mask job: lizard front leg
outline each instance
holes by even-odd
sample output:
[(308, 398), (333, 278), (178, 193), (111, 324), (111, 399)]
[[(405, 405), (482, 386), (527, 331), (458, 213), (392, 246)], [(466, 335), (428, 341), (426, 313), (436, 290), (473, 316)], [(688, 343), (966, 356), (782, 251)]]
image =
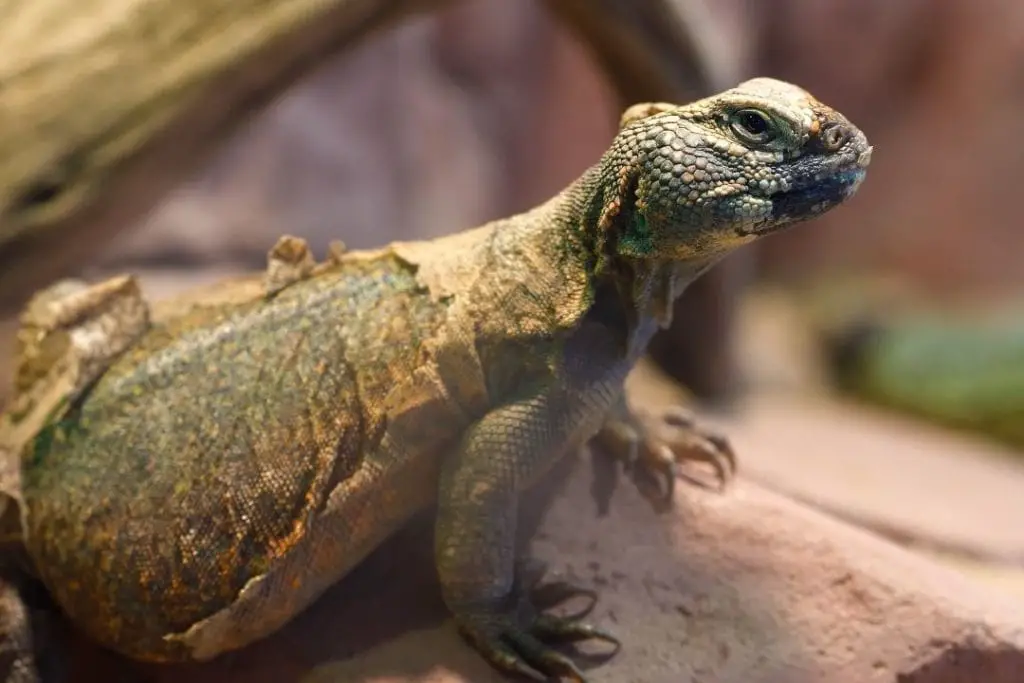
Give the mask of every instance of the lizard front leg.
[(572, 660), (550, 648), (548, 642), (600, 639), (618, 646), (618, 641), (612, 636), (573, 617), (563, 618), (540, 612), (516, 572), (515, 543), (518, 494), (553, 464), (570, 442), (580, 417), (566, 398), (546, 393), (495, 409), (467, 430), (458, 449), (442, 465), (436, 539), (436, 561), (445, 601), (464, 637), (495, 667), (541, 680), (557, 675), (582, 682), (583, 676)]
[(705, 487), (706, 482), (678, 469), (678, 465), (689, 462), (707, 464), (714, 469), (717, 488), (723, 490), (736, 473), (736, 456), (726, 437), (699, 425), (692, 413), (682, 406), (670, 406), (656, 413), (644, 413), (631, 410), (622, 394), (600, 430), (589, 443), (596, 448), (598, 481), (596, 487), (602, 514), (606, 512), (615, 473), (607, 466), (622, 463), (641, 493), (659, 512), (671, 507), (676, 477), (680, 476)]

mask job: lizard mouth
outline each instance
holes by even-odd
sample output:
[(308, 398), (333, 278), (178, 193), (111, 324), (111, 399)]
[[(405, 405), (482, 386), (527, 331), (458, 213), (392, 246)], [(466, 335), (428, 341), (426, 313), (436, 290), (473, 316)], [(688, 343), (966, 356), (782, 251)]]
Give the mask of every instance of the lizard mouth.
[(773, 219), (753, 232), (758, 235), (770, 234), (795, 222), (810, 219), (827, 211), (848, 198), (856, 191), (866, 174), (866, 170), (858, 165), (842, 169), (824, 178), (809, 183), (802, 187), (797, 187), (769, 195), (773, 208)]

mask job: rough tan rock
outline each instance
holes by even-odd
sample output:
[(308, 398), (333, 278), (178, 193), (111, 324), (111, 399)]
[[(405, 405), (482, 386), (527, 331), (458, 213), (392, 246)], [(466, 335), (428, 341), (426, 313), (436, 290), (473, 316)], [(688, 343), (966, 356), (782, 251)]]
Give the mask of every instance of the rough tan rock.
[(1024, 563), (1024, 526), (1011, 521), (1024, 519), (1024, 458), (1010, 449), (909, 419), (820, 397), (754, 396), (747, 404), (741, 419), (725, 426), (738, 450), (750, 455), (743, 460), (746, 474), (778, 491), (817, 505), (858, 523), (922, 545), (954, 550), (995, 561)]
[[(676, 512), (658, 516), (627, 486), (615, 491), (609, 515), (597, 519), (590, 465), (583, 458), (567, 463), (568, 477), (547, 510), (533, 544), (537, 555), (550, 561), (554, 571), (597, 588), (601, 594), (593, 619), (619, 633), (624, 647), (614, 659), (589, 671), (593, 683), (869, 683), (1019, 682), (1024, 668), (1024, 600), (1010, 593), (999, 593), (916, 555), (744, 481), (724, 496), (681, 486)], [(280, 634), (231, 657), (202, 666), (150, 670), (161, 683), (305, 682), (309, 683), (502, 682), (463, 644), (444, 617), (430, 565), (430, 525), (417, 524), (390, 543)], [(542, 511), (543, 490), (523, 505), (527, 513)]]

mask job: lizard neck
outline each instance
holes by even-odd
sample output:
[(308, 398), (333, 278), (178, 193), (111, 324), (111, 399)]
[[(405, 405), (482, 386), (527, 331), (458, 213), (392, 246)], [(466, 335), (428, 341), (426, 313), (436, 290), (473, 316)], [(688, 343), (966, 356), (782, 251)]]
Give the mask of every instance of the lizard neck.
[[(476, 266), (487, 283), (487, 291), (501, 307), (500, 326), (511, 324), (519, 334), (537, 325), (547, 333), (574, 332), (586, 318), (614, 331), (622, 344), (621, 353), (628, 358), (640, 357), (657, 328), (670, 324), (674, 301), (686, 287), (718, 259), (714, 255), (696, 259), (638, 258), (624, 254), (619, 244), (620, 235), (627, 236), (634, 213), (626, 200), (612, 221), (602, 223), (602, 211), (611, 199), (599, 166), (593, 166), (565, 190), (542, 205), (522, 215), (492, 223), (473, 234), (466, 233), (452, 240), (473, 240), (486, 245)], [(419, 278), (432, 283), (432, 277), (421, 268)], [(447, 254), (463, 254), (466, 250), (447, 247)], [(527, 298), (510, 294), (516, 291), (531, 292)], [(503, 329), (504, 337), (512, 333)]]
[(671, 324), (675, 300), (685, 291), (687, 286), (714, 264), (717, 259), (709, 259), (698, 262), (648, 261), (622, 259), (612, 275), (596, 278), (598, 285), (595, 307), (615, 308), (619, 311), (617, 327), (621, 330), (627, 356), (636, 360), (643, 354), (657, 330), (666, 328)]
[(618, 310), (619, 326), (623, 328), (628, 355), (639, 357), (658, 328), (667, 328), (672, 320), (674, 302), (690, 284), (717, 262), (724, 254), (718, 253), (692, 259), (640, 258), (624, 255), (619, 248), (619, 239), (631, 232), (629, 222), (635, 219), (631, 198), (617, 198), (623, 205), (610, 223), (601, 224), (602, 212), (610, 200), (606, 183), (602, 182), (600, 166), (593, 166), (563, 194), (562, 201), (575, 211), (568, 212), (575, 215), (564, 242), (571, 246), (576, 262), (584, 270), (593, 299), (592, 307)]

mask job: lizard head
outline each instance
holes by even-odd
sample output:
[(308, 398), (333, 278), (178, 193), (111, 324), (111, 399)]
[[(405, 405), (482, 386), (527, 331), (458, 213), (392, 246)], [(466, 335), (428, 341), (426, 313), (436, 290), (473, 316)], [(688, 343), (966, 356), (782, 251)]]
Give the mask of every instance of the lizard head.
[(818, 216), (852, 197), (863, 179), (872, 153), (865, 135), (842, 115), (792, 84), (759, 77), (720, 94), (682, 106), (662, 103), (636, 104), (625, 111), (619, 132), (601, 164), (602, 187), (615, 189), (601, 197), (602, 209), (599, 232), (618, 254), (627, 258), (689, 260), (714, 257), (788, 225)]

